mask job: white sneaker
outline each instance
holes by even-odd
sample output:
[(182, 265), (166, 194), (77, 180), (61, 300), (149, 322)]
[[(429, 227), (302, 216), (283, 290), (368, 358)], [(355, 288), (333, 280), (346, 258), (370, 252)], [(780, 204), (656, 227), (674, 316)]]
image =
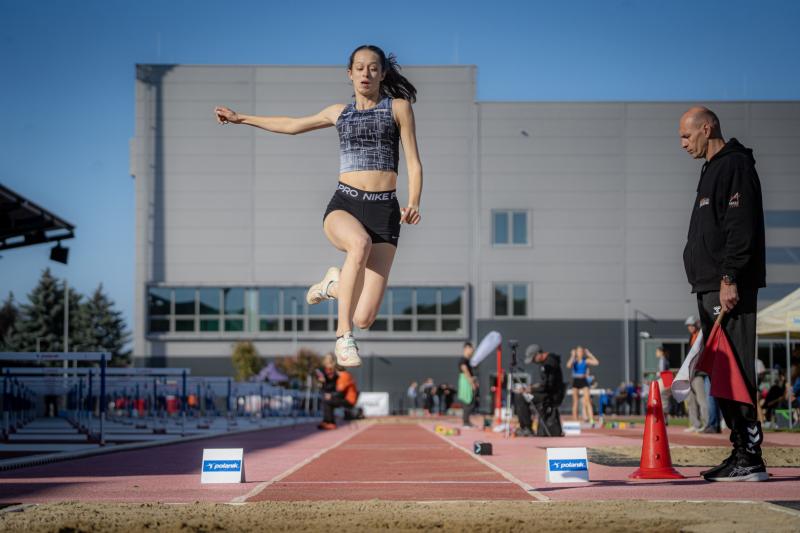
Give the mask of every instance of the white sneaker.
[(322, 280), (318, 283), (311, 286), (307, 292), (306, 296), (306, 300), (309, 305), (314, 305), (319, 303), (324, 300), (329, 300), (334, 298), (328, 295), (328, 289), (331, 283), (339, 282), (340, 270), (338, 267), (330, 267), (327, 271)]
[(338, 365), (344, 367), (358, 367), (362, 365), (358, 352), (358, 347), (356, 342), (352, 335), (352, 333), (348, 332), (344, 336), (337, 338), (335, 346), (335, 353)]

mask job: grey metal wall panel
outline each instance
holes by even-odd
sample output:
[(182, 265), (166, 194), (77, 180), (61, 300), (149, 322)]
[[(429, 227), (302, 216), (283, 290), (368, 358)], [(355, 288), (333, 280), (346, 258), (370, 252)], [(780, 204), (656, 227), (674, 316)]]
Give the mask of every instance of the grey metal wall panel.
[[(696, 309), (683, 272), (681, 256), (702, 161), (691, 160), (680, 147), (678, 120), (691, 102), (475, 102), (475, 67), (407, 67), (403, 72), (418, 86), (420, 102), (414, 106), (425, 177), (421, 226), (404, 228), (392, 275), (392, 284), (451, 283), (471, 285), (480, 334), (490, 324), (511, 335), (554, 333), (554, 339), (582, 337), (603, 353), (603, 381), (615, 382), (622, 367), (620, 331), (625, 302), (659, 318), (662, 333), (683, 336), (682, 318)], [(249, 114), (310, 115), (333, 103), (350, 101), (352, 92), (343, 67), (243, 66), (154, 66), (156, 83), (136, 80), (135, 138), (131, 144), (131, 166), (136, 175), (136, 304), (134, 351), (184, 358), (201, 357), (210, 360), (227, 353), (231, 341), (147, 341), (144, 332), (144, 294), (148, 283), (253, 286), (275, 284), (305, 285), (344, 257), (327, 243), (322, 230), (322, 213), (335, 188), (338, 171), (338, 139), (333, 128), (291, 137), (245, 127), (217, 125), (212, 106), (221, 104)], [(800, 102), (712, 102), (727, 137), (734, 136), (755, 149), (767, 209), (795, 209), (800, 202)], [(423, 354), (422, 362), (461, 352), (459, 341), (364, 341), (371, 351), (395, 357)], [(492, 321), (494, 282), (516, 282), (529, 284), (528, 319)], [(492, 246), (492, 211), (513, 208), (528, 211), (528, 246)], [(800, 268), (793, 265), (768, 265), (768, 280), (773, 283), (800, 283)], [(768, 246), (798, 246), (800, 233), (791, 228), (767, 228)], [(265, 355), (291, 350), (289, 341), (258, 341)], [(408, 194), (403, 157), (397, 195), (402, 203)], [(330, 342), (310, 342), (319, 351), (330, 349)]]

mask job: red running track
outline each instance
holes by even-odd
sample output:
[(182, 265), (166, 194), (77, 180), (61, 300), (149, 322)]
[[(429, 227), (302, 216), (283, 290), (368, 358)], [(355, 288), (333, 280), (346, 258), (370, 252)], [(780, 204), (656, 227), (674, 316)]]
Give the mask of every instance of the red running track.
[[(0, 472), (0, 503), (31, 503), (65, 501), (148, 502), (218, 502), (268, 500), (341, 500), (390, 499), (414, 501), (427, 500), (524, 500), (528, 499), (577, 500), (643, 499), (660, 500), (800, 500), (800, 468), (768, 468), (773, 477), (769, 483), (708, 483), (697, 477), (701, 467), (679, 467), (687, 479), (671, 481), (630, 481), (627, 477), (636, 467), (590, 465), (590, 484), (545, 484), (545, 451), (548, 446), (570, 447), (641, 446), (641, 429), (608, 431), (588, 430), (579, 437), (511, 439), (489, 432), (465, 431), (458, 437), (440, 437), (432, 433), (432, 422), (425, 428), (411, 424), (351, 424), (334, 431), (317, 431), (313, 425), (269, 429), (147, 449), (127, 451), (4, 472)], [(244, 447), (248, 483), (225, 485), (200, 485), (200, 467), (203, 448)], [(726, 435), (687, 435), (678, 428), (669, 428), (670, 443), (715, 446), (729, 446)], [(800, 434), (766, 433), (767, 444), (796, 447), (800, 454)], [(473, 440), (492, 441), (495, 455), (479, 460), (470, 453)]]
[[(353, 426), (344, 426), (339, 431), (321, 432), (310, 424), (293, 427), (274, 428), (241, 434), (224, 436), (139, 450), (126, 451), (0, 472), (0, 503), (39, 503), (65, 501), (122, 502), (228, 502), (237, 498), (242, 499), (259, 484), (275, 478), (292, 467), (354, 434), (356, 430)], [(200, 485), (200, 470), (203, 448), (244, 448), (247, 483), (241, 484)]]
[(370, 427), (284, 478), (264, 485), (261, 491), (250, 497), (248, 501), (305, 500), (410, 500), (414, 501), (437, 500), (529, 500), (533, 498), (523, 488), (475, 459), (455, 445), (416, 425), (404, 424), (378, 424)]

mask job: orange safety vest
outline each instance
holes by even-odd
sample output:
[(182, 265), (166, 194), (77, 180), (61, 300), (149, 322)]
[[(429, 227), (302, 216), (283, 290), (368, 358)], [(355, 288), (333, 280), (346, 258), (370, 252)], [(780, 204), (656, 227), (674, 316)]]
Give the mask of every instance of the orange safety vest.
[(345, 400), (352, 405), (355, 405), (357, 401), (359, 393), (357, 389), (355, 381), (350, 373), (344, 370), (339, 370), (336, 386), (336, 391), (342, 393)]

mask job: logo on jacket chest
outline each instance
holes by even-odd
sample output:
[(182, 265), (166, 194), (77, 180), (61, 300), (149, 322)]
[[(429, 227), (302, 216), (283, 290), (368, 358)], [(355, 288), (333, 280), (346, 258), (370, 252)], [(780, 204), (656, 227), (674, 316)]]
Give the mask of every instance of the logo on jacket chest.
[(698, 208), (701, 208), (706, 206), (710, 204), (710, 198), (708, 197), (704, 197), (699, 200)]
[(729, 200), (728, 207), (739, 207), (740, 205), (740, 193), (737, 192), (731, 196)]

